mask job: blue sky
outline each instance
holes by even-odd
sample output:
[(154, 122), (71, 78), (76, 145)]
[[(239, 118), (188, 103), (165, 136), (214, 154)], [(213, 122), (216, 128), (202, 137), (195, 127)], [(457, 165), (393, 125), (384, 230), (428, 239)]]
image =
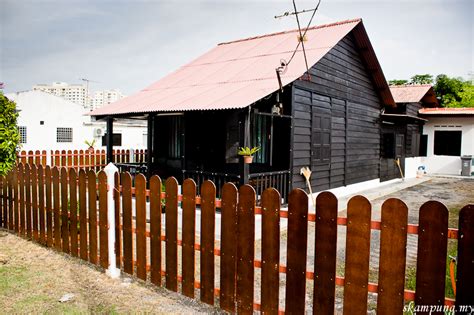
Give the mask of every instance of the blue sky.
[[(5, 92), (13, 92), (31, 89), (33, 84), (60, 81), (79, 83), (79, 77), (100, 82), (91, 84), (91, 90), (117, 88), (128, 94), (138, 91), (213, 47), (218, 43), (250, 36), (296, 28), (296, 20), (291, 17), (274, 19), (275, 15), (292, 10), (292, 0), (242, 1), (129, 1), (80, 1), (0, 0), (0, 81), (5, 83)], [(343, 0), (323, 0), (313, 24), (320, 24), (359, 17), (363, 18), (365, 26), (387, 79), (406, 78), (418, 73), (445, 74), (467, 78), (474, 69), (474, 0), (355, 1)], [(299, 9), (313, 8), (316, 2), (296, 0)], [(308, 20), (309, 13), (303, 17), (303, 25)]]

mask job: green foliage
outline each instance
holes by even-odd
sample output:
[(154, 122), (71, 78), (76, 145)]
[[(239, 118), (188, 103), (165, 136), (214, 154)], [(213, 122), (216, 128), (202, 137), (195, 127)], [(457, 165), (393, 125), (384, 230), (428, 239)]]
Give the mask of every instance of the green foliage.
[(470, 81), (465, 81), (461, 78), (451, 78), (444, 74), (441, 74), (436, 77), (436, 83), (434, 86), (435, 94), (439, 97), (440, 101), (440, 105), (444, 107), (474, 107), (474, 85)]
[(408, 84), (408, 80), (404, 80), (394, 79), (396, 80), (391, 80), (389, 81), (389, 85), (404, 85)]
[(433, 82), (433, 76), (429, 74), (416, 74), (418, 75), (414, 75), (410, 80), (410, 84), (432, 84)]
[(16, 111), (16, 104), (8, 99), (0, 92), (0, 175), (5, 175), (8, 171), (12, 169), (16, 162), (17, 151), (16, 152), (20, 139), (17, 123), (18, 114)]
[(92, 147), (93, 148), (96, 143), (96, 139), (94, 139), (91, 141), (85, 140), (84, 142), (88, 147)]
[(259, 148), (261, 147), (255, 147), (251, 148), (247, 147), (242, 147), (240, 148), (239, 149), (238, 154), (244, 156), (252, 156), (261, 149)]

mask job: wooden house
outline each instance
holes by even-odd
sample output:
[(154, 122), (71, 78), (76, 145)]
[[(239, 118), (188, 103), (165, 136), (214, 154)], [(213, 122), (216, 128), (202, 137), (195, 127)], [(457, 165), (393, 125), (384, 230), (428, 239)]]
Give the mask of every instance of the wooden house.
[[(374, 180), (381, 178), (380, 160), (382, 113), (386, 108), (396, 108), (395, 103), (361, 19), (355, 19), (309, 28), (302, 42), (297, 30), (282, 32), (223, 43), (148, 87), (135, 94), (92, 112), (93, 117), (108, 120), (108, 134), (113, 135), (113, 121), (131, 117), (148, 120), (148, 173), (164, 176), (176, 176), (179, 180), (190, 177), (199, 182), (205, 178), (213, 179), (219, 187), (225, 180), (253, 184), (259, 193), (270, 185), (276, 187), (284, 195), (292, 188), (306, 188), (305, 179), (300, 174), (301, 167), (309, 167), (312, 171), (311, 184), (314, 192)], [(250, 165), (244, 164), (236, 150), (242, 146), (257, 146), (261, 148)], [(303, 43), (307, 61), (302, 50)]]

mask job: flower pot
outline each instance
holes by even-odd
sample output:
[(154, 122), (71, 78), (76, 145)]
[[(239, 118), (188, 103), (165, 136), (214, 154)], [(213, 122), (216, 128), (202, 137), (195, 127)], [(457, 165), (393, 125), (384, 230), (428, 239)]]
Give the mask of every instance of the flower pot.
[(243, 156), (244, 160), (244, 163), (247, 164), (251, 164), (253, 160), (253, 156)]

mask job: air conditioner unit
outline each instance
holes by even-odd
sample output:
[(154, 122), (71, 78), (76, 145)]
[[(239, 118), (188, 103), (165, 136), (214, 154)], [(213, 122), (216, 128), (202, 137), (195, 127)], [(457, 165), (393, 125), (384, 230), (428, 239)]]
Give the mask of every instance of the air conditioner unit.
[(104, 129), (102, 128), (94, 128), (94, 133), (93, 131), (94, 136), (99, 137), (100, 137), (104, 135)]

